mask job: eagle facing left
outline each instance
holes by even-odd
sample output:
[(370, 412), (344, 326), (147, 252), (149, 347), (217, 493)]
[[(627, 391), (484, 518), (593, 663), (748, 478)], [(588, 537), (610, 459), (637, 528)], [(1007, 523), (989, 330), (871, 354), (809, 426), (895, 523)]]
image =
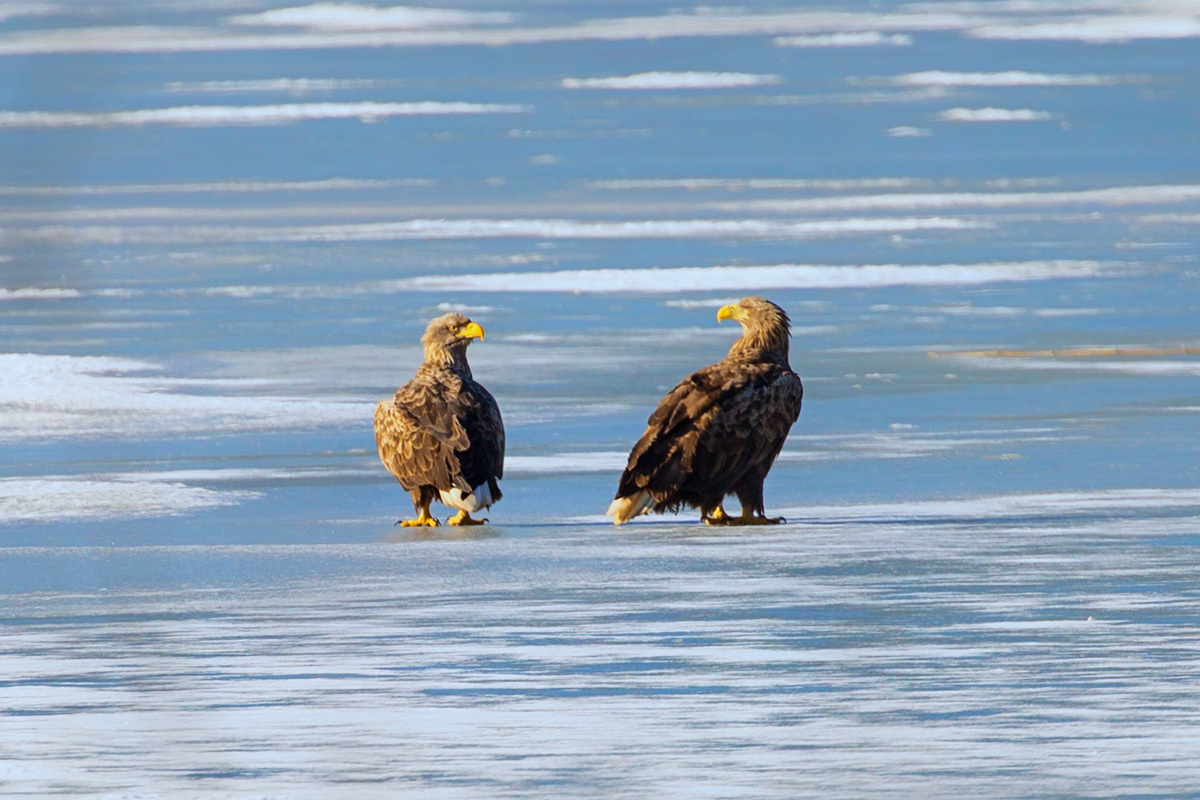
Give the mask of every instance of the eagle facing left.
[[(784, 309), (762, 297), (748, 297), (719, 309), (717, 320), (734, 319), (742, 325), (744, 335), (733, 345), (725, 359), (693, 373), (662, 398), (629, 457), (615, 497), (607, 512), (617, 526), (639, 515), (690, 506), (699, 508), (705, 523), (715, 525), (757, 525), (779, 523), (782, 519), (764, 516), (763, 482), (801, 411), (803, 386), (788, 361), (790, 321)], [(743, 511), (740, 517), (730, 517), (722, 507), (725, 496), (737, 495)]]
[(498, 483), (502, 477), (505, 446), (505, 434), (499, 407), (491, 394), (473, 378), (465, 352), (474, 339), (484, 340), (484, 330), (476, 323), (456, 312), (432, 319), (421, 338), (424, 348), (424, 360), (412, 379), (397, 390), (393, 397), (376, 405), (374, 427), (378, 453), (383, 464), (412, 497), (417, 519), (398, 522), (403, 526), (436, 526), (440, 522), (430, 514), (429, 505), (436, 499), (458, 511), (447, 522), (452, 525), (479, 525), (487, 521), (469, 516), (498, 502), (502, 496)]

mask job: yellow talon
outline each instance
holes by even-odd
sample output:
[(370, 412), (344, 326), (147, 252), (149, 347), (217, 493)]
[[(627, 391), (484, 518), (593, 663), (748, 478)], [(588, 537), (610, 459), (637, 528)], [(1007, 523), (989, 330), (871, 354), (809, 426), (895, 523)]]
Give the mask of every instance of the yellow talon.
[(723, 505), (718, 505), (711, 515), (702, 519), (708, 525), (720, 525), (729, 524), (731, 519), (723, 508)]
[(417, 519), (409, 520), (403, 520), (398, 523), (401, 527), (420, 527), (422, 526), (435, 527), (441, 523), (435, 518), (428, 514), (427, 509), (422, 509)]
[(772, 525), (787, 522), (783, 517), (773, 518), (744, 513), (737, 517), (732, 517), (724, 510), (723, 505), (719, 505), (710, 516), (702, 517), (703, 522), (708, 525), (736, 526), (747, 525)]
[(771, 525), (780, 524), (786, 521), (783, 517), (774, 518), (770, 518), (763, 516), (754, 516), (742, 514), (742, 516), (730, 519), (727, 524), (734, 525)]
[(478, 520), (471, 518), (465, 510), (460, 510), (457, 514), (447, 520), (447, 524), (454, 526), (484, 525), (489, 521), (485, 518)]

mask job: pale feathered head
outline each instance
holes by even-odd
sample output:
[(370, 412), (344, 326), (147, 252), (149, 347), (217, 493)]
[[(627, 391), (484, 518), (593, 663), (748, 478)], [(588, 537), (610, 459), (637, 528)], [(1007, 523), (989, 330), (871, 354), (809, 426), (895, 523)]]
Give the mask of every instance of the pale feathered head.
[(751, 296), (743, 298), (737, 303), (721, 307), (717, 314), (718, 322), (727, 319), (733, 319), (740, 323), (743, 329), (743, 336), (734, 345), (729, 354), (758, 351), (779, 355), (786, 361), (789, 347), (790, 329), (790, 320), (786, 312), (778, 305), (761, 297)]
[(451, 312), (435, 318), (429, 323), (421, 339), (425, 349), (426, 360), (453, 361), (465, 355), (466, 347), (475, 339), (484, 340), (484, 331), (479, 325), (463, 315), (456, 312)]

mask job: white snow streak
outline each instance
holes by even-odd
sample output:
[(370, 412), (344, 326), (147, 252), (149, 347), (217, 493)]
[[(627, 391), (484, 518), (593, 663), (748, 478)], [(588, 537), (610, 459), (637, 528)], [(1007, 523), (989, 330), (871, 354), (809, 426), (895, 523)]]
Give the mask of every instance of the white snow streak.
[[(968, 35), (978, 38), (1008, 40), (1073, 40), (1097, 44), (1112, 43), (1143, 39), (1171, 39), (1200, 37), (1200, 15), (1192, 14), (1166, 15), (1107, 15), (1068, 21), (1025, 24), (991, 24), (968, 30)], [(1180, 4), (1181, 9), (1190, 6), (1195, 9), (1194, 4)]]
[(622, 76), (591, 78), (579, 78), (569, 77), (562, 80), (562, 87), (570, 89), (614, 89), (639, 90), (742, 88), (778, 84), (782, 82), (781, 76), (770, 74), (707, 72), (646, 72)]
[(310, 181), (260, 181), (250, 180), (148, 184), (107, 184), (20, 186), (14, 185), (0, 186), (0, 196), (45, 196), (145, 194), (235, 193), (334, 191), (412, 187), (428, 188), (437, 185), (435, 180), (418, 178), (380, 179), (359, 179), (334, 178)]
[(342, 90), (359, 90), (380, 88), (386, 82), (370, 79), (320, 79), (298, 78), (209, 81), (184, 82), (178, 81), (168, 83), (165, 88), (172, 92), (285, 92), (296, 94)]
[(692, 191), (720, 189), (730, 191), (755, 190), (826, 190), (895, 189), (925, 187), (931, 184), (930, 179), (882, 177), (878, 178), (818, 178), (806, 179), (784, 178), (688, 178), (666, 179), (619, 179), (590, 181), (589, 188), (601, 190), (641, 190), (682, 189)]
[(1117, 84), (1121, 79), (1113, 76), (1089, 74), (1055, 74), (1037, 73), (1015, 70), (996, 72), (957, 72), (930, 70), (899, 75), (890, 79), (891, 83), (905, 86), (992, 87), (1039, 86), (1103, 86)]
[(1050, 112), (1030, 109), (1010, 109), (990, 107), (973, 109), (960, 107), (945, 110), (939, 113), (936, 118), (940, 121), (947, 122), (964, 122), (968, 123), (993, 122), (1026, 122), (1049, 121), (1055, 119), (1055, 115)]
[(761, 219), (728, 220), (720, 219), (607, 221), (555, 219), (492, 220), (488, 219), (428, 220), (319, 226), (280, 231), (263, 235), (264, 239), (286, 241), (377, 241), (415, 239), (525, 238), (632, 239), (654, 238), (681, 239), (732, 236), (754, 238), (803, 238), (849, 234), (897, 232), (921, 230), (957, 230), (989, 227), (987, 223), (953, 218), (932, 217), (928, 218), (884, 218), (825, 220), (791, 222)]
[(394, 116), (408, 116), (524, 113), (533, 110), (529, 106), (505, 104), (424, 101), (391, 103), (372, 102), (283, 104), (248, 106), (187, 106), (122, 111), (96, 112), (0, 111), (0, 128), (50, 128), (136, 126), (160, 124), (192, 127), (232, 125), (237, 126), (279, 125), (308, 120), (356, 118), (364, 122), (372, 122)]
[[(14, 32), (0, 37), (0, 55), (76, 52), (198, 52), (202, 51), (483, 45), (493, 47), (560, 42), (613, 41), (644, 41), (688, 37), (771, 36), (786, 46), (821, 46), (905, 45), (912, 31), (951, 31), (978, 38), (1011, 39), (1069, 39), (1101, 43), (1150, 38), (1200, 37), (1200, 21), (1190, 4), (1146, 4), (1123, 13), (1098, 13), (1115, 6), (1062, 8), (1067, 12), (1093, 11), (1089, 16), (1034, 17), (1029, 23), (1007, 14), (1000, 4), (927, 4), (893, 12), (818, 10), (748, 13), (724, 9), (703, 9), (698, 12), (592, 20), (555, 26), (529, 27), (507, 25), (509, 14), (406, 7), (379, 8), (352, 4), (321, 3), (231, 17), (226, 26), (120, 26), (81, 28), (55, 28)], [(1036, 14), (1040, 6), (1027, 5), (1007, 10)]]
[(221, 491), (156, 480), (120, 481), (86, 477), (82, 478), (57, 476), (52, 477), (0, 479), (0, 523), (143, 518), (180, 515), (235, 504), (259, 496), (253, 492)]
[[(48, 439), (102, 436), (143, 438), (171, 434), (211, 434), (217, 432), (300, 429), (351, 424), (370, 418), (370, 404), (338, 399), (312, 399), (250, 393), (273, 385), (265, 381), (169, 378), (158, 375), (162, 367), (153, 363), (113, 357), (75, 357), (58, 355), (0, 354), (0, 440)], [(215, 393), (230, 389), (238, 393), (230, 396)]]
[(0, 301), (11, 300), (48, 299), (52, 300), (63, 299), (74, 299), (82, 296), (78, 289), (68, 288), (39, 288), (27, 287), (13, 290), (0, 288)]
[(241, 26), (292, 27), (334, 31), (355, 30), (408, 30), (457, 27), (480, 24), (489, 25), (509, 23), (513, 18), (513, 14), (498, 12), (470, 12), (461, 10), (405, 6), (379, 7), (350, 3), (317, 3), (306, 6), (273, 9), (263, 12), (230, 17), (229, 22)]
[(898, 193), (791, 199), (776, 199), (741, 201), (713, 204), (714, 208), (729, 212), (768, 211), (783, 213), (822, 213), (912, 209), (960, 210), (973, 207), (989, 208), (1038, 207), (1066, 205), (1117, 206), (1188, 203), (1200, 200), (1200, 184), (1143, 185), (1067, 191), (1017, 192), (954, 192)]
[(832, 266), (823, 265), (728, 266), (663, 269), (607, 269), (543, 272), (421, 276), (376, 285), (377, 289), (396, 291), (565, 292), (604, 293), (611, 292), (676, 293), (683, 287), (696, 291), (742, 291), (790, 288), (831, 289), (907, 285), (972, 285), (988, 283), (1092, 277), (1114, 271), (1114, 267), (1101, 262), (1064, 260), (981, 264)]
[(877, 31), (863, 31), (822, 34), (799, 35), (776, 37), (772, 42), (778, 47), (851, 47), (874, 46), (910, 46), (913, 41), (911, 36), (904, 34), (887, 34)]

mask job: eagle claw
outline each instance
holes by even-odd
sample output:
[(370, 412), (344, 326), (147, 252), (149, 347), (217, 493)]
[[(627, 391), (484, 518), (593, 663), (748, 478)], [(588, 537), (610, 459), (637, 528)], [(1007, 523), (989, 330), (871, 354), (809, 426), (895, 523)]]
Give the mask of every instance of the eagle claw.
[(435, 518), (431, 516), (424, 516), (411, 520), (398, 520), (396, 524), (402, 527), (434, 527), (440, 525), (440, 522)]
[(753, 525), (774, 525), (786, 522), (786, 520), (782, 517), (771, 518), (763, 516), (755, 516), (747, 518), (740, 518), (735, 521), (736, 524)]
[(773, 525), (786, 523), (786, 519), (782, 517), (771, 518), (763, 516), (745, 515), (734, 517), (714, 514), (712, 517), (704, 517), (703, 521), (708, 525), (734, 526), (751, 525)]
[(459, 510), (460, 512), (447, 520), (447, 524), (454, 526), (466, 526), (487, 524), (489, 522), (488, 518), (475, 519), (471, 518), (467, 512)]

